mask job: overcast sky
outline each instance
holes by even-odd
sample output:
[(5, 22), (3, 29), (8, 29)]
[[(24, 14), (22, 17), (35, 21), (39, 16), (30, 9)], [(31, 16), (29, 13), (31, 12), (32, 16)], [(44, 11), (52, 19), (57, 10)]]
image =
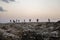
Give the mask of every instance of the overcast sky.
[(21, 20), (26, 19), (26, 20), (31, 18), (32, 19), (37, 19), (37, 18), (41, 20), (45, 19), (43, 20), (50, 18), (51, 20), (60, 19), (60, 0), (0, 0), (0, 22), (6, 22), (11, 19), (13, 20), (14, 19), (20, 19)]

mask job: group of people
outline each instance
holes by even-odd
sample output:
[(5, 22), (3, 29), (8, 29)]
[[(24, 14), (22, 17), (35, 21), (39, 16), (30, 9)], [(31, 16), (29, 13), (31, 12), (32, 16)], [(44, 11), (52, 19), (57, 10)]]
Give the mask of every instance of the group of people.
[(19, 23), (21, 21), (19, 20), (12, 20), (14, 21), (10, 20), (10, 23)]
[[(20, 23), (20, 20), (16, 20), (18, 19), (14, 20), (12, 21), (11, 19), (10, 22), (11, 24), (12, 22), (15, 23)], [(39, 19), (36, 19), (36, 22), (39, 22)], [(33, 20), (29, 19), (29, 23), (30, 22)], [(48, 19), (48, 22), (50, 22), (50, 19)], [(25, 20), (24, 18), (24, 22), (27, 22)]]

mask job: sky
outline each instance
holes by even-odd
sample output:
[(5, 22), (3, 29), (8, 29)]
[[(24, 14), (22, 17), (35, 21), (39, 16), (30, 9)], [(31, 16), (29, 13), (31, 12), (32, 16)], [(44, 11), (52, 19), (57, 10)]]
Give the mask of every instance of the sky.
[(12, 20), (16, 20), (17, 19), (23, 21), (24, 18), (27, 22), (29, 20), (27, 19), (32, 19), (32, 21), (36, 21), (34, 20), (38, 18), (39, 19), (41, 20), (39, 21), (47, 21), (48, 18), (50, 18), (52, 22), (53, 21), (60, 20), (60, 0), (0, 0), (0, 23), (3, 22), (4, 23), (5, 22), (9, 22), (10, 18)]

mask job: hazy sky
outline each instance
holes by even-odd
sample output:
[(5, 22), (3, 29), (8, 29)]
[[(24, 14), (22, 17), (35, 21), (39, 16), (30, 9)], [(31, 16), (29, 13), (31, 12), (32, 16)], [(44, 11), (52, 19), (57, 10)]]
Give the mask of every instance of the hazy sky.
[(43, 20), (44, 18), (44, 20), (49, 18), (55, 20), (55, 19), (59, 19), (60, 17), (60, 0), (0, 0), (0, 22), (6, 22), (11, 19), (13, 20), (14, 19), (22, 19), (20, 20), (26, 19), (26, 20), (31, 18), (32, 19), (38, 19), (36, 18)]

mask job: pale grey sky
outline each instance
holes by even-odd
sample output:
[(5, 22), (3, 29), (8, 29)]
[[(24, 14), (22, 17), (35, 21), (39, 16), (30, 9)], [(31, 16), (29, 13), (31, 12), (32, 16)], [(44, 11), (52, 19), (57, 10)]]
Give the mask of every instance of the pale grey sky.
[[(49, 18), (53, 20), (58, 19), (60, 19), (60, 0), (0, 0), (0, 22), (6, 22), (11, 19), (22, 19), (20, 20), (25, 19), (31, 19), (29, 18), (33, 19), (37, 19), (37, 18), (42, 20), (43, 19), (48, 19)], [(5, 11), (1, 11), (1, 9), (3, 10), (7, 10)]]

